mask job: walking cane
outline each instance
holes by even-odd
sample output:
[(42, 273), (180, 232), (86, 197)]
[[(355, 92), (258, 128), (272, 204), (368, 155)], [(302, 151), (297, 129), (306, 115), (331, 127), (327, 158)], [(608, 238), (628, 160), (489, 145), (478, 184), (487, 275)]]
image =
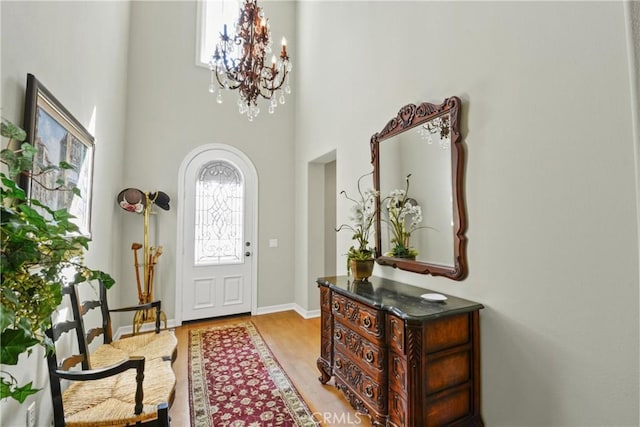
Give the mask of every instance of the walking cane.
[(131, 248), (134, 252), (133, 251), (134, 257), (134, 266), (136, 277), (138, 297), (139, 299), (139, 303), (143, 303), (142, 286), (141, 287), (139, 268), (137, 252), (141, 247), (142, 249), (142, 245), (138, 243), (133, 243), (131, 247)]
[(150, 261), (149, 282), (149, 297), (150, 299), (153, 294), (153, 285), (155, 270), (155, 266), (157, 263), (159, 256), (162, 254), (163, 248), (162, 246), (158, 246), (154, 254)]

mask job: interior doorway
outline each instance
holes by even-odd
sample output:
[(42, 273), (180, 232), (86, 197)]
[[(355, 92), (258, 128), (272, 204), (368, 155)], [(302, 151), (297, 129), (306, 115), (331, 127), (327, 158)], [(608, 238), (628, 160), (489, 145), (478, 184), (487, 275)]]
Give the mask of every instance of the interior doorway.
[[(337, 193), (336, 184), (336, 152), (332, 151), (308, 163), (308, 255), (308, 282), (313, 284), (318, 277), (335, 275), (337, 271), (336, 263), (337, 259), (336, 248), (336, 197)], [(316, 295), (312, 293), (309, 296), (309, 307), (314, 307), (318, 305)]]

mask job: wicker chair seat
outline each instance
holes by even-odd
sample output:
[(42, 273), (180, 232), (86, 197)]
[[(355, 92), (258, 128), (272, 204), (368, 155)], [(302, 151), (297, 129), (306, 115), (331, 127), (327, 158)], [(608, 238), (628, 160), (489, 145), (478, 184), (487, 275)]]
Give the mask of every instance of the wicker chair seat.
[[(131, 426), (148, 427), (170, 427), (168, 411), (175, 397), (176, 378), (171, 365), (177, 355), (177, 340), (172, 331), (160, 331), (160, 322), (156, 322), (153, 332), (113, 340), (110, 312), (139, 312), (143, 310), (154, 310), (158, 320), (161, 312), (161, 302), (157, 301), (109, 310), (105, 284), (99, 281), (99, 295), (97, 299), (81, 301), (77, 285), (63, 286), (62, 291), (63, 301), (59, 309), (67, 311), (70, 305), (73, 316), (64, 315), (52, 316), (51, 327), (46, 331), (47, 337), (53, 341), (56, 351), (47, 353), (50, 389), (53, 406), (53, 424), (57, 427)], [(85, 319), (85, 315), (98, 308), (101, 313), (100, 323), (96, 325), (95, 317)], [(58, 342), (63, 335), (69, 338), (64, 345)], [(93, 341), (102, 335), (102, 342)]]
[(135, 370), (129, 370), (114, 376), (98, 380), (73, 382), (62, 394), (66, 426), (71, 427), (106, 426), (116, 426), (129, 425), (154, 419), (157, 415), (157, 405), (165, 402), (172, 401), (175, 392), (176, 378), (171, 366), (171, 360), (155, 359), (145, 361), (145, 368), (143, 410), (139, 415), (134, 415), (134, 398), (136, 390)]
[(115, 347), (125, 351), (130, 356), (145, 356), (147, 360), (155, 358), (165, 358), (169, 356), (173, 356), (177, 350), (177, 339), (172, 331), (164, 330), (157, 334), (150, 332), (119, 339), (110, 343)]
[(92, 368), (96, 368), (108, 366), (133, 356), (144, 356), (147, 362), (156, 359), (175, 359), (175, 354), (177, 350), (177, 339), (172, 331), (164, 330), (157, 334), (153, 333), (146, 333), (120, 339), (113, 341), (109, 344), (100, 345), (95, 351), (91, 353), (90, 359)]

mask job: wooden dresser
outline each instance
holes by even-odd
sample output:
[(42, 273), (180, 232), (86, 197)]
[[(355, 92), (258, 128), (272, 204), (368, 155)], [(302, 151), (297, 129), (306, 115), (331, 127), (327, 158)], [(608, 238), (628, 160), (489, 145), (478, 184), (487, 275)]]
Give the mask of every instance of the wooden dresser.
[(480, 363), (479, 310), (483, 308), (481, 304), (450, 296), (443, 302), (430, 302), (419, 296), (431, 291), (390, 280), (372, 277), (366, 282), (354, 282), (346, 276), (318, 278), (317, 282), (320, 289), (321, 307), (321, 354), (317, 361), (321, 376), (319, 380), (325, 385), (333, 375), (337, 387), (341, 390), (356, 410), (370, 416), (374, 426), (418, 427), (433, 426), (483, 426), (480, 410)]

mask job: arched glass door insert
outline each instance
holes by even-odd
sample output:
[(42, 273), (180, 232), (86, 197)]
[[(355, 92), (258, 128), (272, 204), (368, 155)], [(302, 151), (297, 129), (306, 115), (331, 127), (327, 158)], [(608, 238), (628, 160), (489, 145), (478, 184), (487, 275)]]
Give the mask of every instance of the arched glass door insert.
[(207, 265), (234, 264), (243, 262), (244, 252), (244, 237), (243, 233), (244, 215), (244, 182), (241, 172), (232, 164), (223, 160), (216, 160), (203, 165), (198, 174), (196, 185), (195, 203), (194, 260), (194, 265)]

